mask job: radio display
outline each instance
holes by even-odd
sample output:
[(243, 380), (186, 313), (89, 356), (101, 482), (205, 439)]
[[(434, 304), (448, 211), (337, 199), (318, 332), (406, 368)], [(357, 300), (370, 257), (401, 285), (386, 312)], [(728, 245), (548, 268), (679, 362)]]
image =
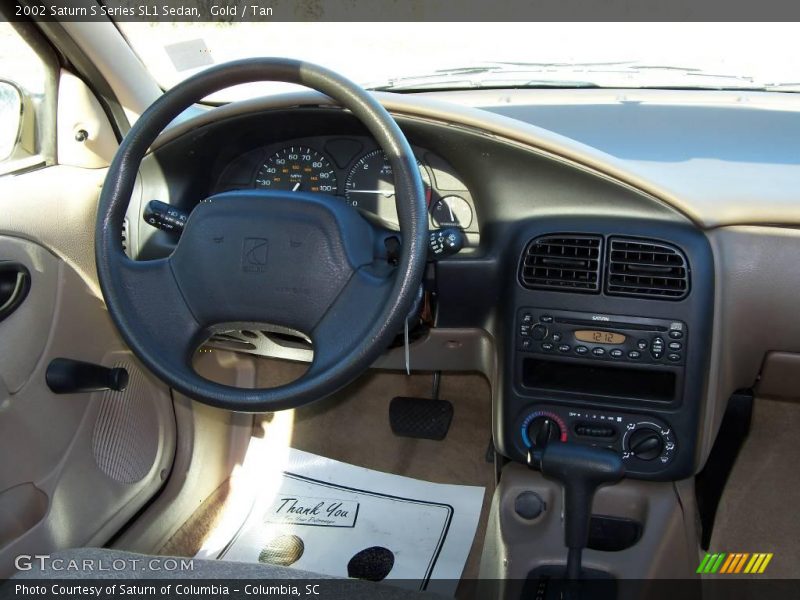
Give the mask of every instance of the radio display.
[(580, 341), (592, 343), (609, 344), (621, 344), (625, 342), (626, 336), (622, 334), (596, 330), (578, 330), (574, 332), (575, 338)]

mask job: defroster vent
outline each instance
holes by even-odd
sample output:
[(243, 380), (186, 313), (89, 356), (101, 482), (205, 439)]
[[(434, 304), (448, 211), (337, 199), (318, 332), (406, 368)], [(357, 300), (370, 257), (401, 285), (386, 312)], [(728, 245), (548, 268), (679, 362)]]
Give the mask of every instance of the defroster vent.
[(684, 298), (689, 293), (689, 265), (683, 253), (674, 246), (661, 242), (631, 238), (611, 237), (608, 242), (608, 254), (606, 284), (606, 294), (613, 295), (643, 297), (652, 297), (664, 299), (678, 300)]
[(600, 263), (602, 238), (598, 236), (566, 234), (551, 234), (533, 239), (527, 246), (521, 263), (520, 274), (521, 283), (527, 288), (598, 293), (600, 288)]

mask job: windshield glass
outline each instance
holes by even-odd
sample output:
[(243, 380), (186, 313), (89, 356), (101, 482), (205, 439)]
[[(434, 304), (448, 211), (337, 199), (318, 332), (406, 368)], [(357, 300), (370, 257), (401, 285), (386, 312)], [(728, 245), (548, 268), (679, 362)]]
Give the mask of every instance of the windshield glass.
[[(166, 88), (213, 64), (254, 56), (281, 56), (315, 62), (341, 73), (368, 88), (402, 91), (518, 87), (563, 87), (753, 89), (800, 92), (800, 54), (795, 50), (800, 31), (799, 24), (719, 23), (273, 23), (152, 23), (118, 22), (118, 26), (157, 81)], [(232, 88), (212, 97), (219, 102), (294, 89), (288, 84), (261, 84)]]

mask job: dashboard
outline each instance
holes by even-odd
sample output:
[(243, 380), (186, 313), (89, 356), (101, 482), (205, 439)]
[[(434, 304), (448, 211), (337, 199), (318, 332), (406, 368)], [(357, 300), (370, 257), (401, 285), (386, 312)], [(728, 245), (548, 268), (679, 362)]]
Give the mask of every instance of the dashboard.
[[(540, 110), (527, 93), (495, 97), (487, 93), (428, 97), (381, 97), (412, 144), (428, 198), (430, 229), (458, 226), (469, 236), (465, 250), (430, 263), (425, 279), (427, 322), (412, 338), (411, 359), (416, 368), (484, 372), (492, 384), (494, 442), (501, 455), (521, 462), (534, 440), (543, 435), (612, 448), (623, 456), (632, 477), (670, 481), (690, 476), (706, 459), (730, 393), (755, 381), (767, 350), (792, 346), (789, 330), (751, 327), (750, 311), (763, 303), (747, 287), (751, 274), (768, 273), (775, 253), (752, 253), (748, 247), (786, 248), (784, 264), (791, 264), (787, 229), (773, 245), (770, 228), (755, 230), (735, 226), (758, 216), (747, 212), (752, 203), (721, 202), (695, 197), (712, 184), (717, 197), (725, 192), (725, 177), (695, 178), (698, 163), (652, 149), (656, 141), (631, 142), (633, 132), (609, 154), (530, 126), (529, 121), (550, 119), (553, 129), (568, 127), (572, 115), (594, 110), (582, 104)], [(175, 246), (168, 233), (150, 229), (140, 219), (143, 204), (156, 197), (188, 211), (207, 195), (228, 190), (259, 187), (326, 194), (333, 201), (349, 203), (391, 229), (396, 227), (390, 167), (362, 125), (318, 95), (309, 94), (227, 106), (199, 114), (167, 131), (143, 165), (138, 198), (129, 215), (129, 242), (139, 257), (157, 257)], [(644, 99), (634, 105), (603, 96), (598, 114), (610, 103), (618, 113), (635, 114), (644, 127), (651, 110)], [(620, 139), (610, 130), (627, 121), (620, 115), (583, 127), (606, 140)], [(375, 366), (403, 369), (402, 348), (395, 348)], [(688, 108), (674, 108), (676, 127), (695, 127)], [(488, 109), (466, 108), (450, 101), (497, 103)], [(779, 198), (770, 198), (770, 212), (779, 210)], [(670, 183), (682, 190), (678, 198), (669, 194)], [(706, 172), (722, 168), (717, 161)]]
[[(700, 349), (710, 343), (709, 310), (713, 303), (710, 249), (702, 233), (680, 214), (640, 191), (532, 150), (465, 128), (402, 117), (397, 120), (410, 141), (425, 189), (431, 231), (457, 227), (471, 238), (462, 252), (430, 261), (423, 288), (424, 300), (410, 326), (412, 362), (432, 369), (448, 354), (459, 369), (489, 368), (443, 350), (461, 344), (468, 348), (476, 342), (468, 334), (462, 342), (440, 338), (462, 330), (489, 332), (497, 359), (494, 384), (495, 444), (504, 456), (521, 462), (538, 436), (542, 419), (549, 419), (547, 431), (579, 444), (610, 446), (626, 457), (628, 473), (647, 479), (680, 478), (692, 471), (708, 358)], [(390, 231), (397, 228), (392, 168), (379, 147), (346, 112), (319, 107), (257, 112), (209, 123), (157, 148), (154, 163), (165, 174), (159, 191), (154, 178), (143, 177), (142, 202), (168, 197), (170, 204), (188, 212), (204, 197), (231, 190), (260, 189), (323, 194), (332, 202), (345, 202)], [(255, 339), (236, 329), (209, 341), (221, 347), (270, 356), (283, 342), (265, 325)], [(140, 248), (154, 256), (168, 252), (176, 241), (170, 232), (156, 231), (132, 215), (138, 229)], [(651, 260), (626, 265), (619, 281), (610, 269), (621, 244), (638, 244), (630, 256), (658, 247), (673, 252), (671, 256), (656, 250)], [(305, 338), (281, 355), (298, 359), (300, 350), (313, 351)], [(670, 338), (672, 327), (680, 327), (681, 341)], [(602, 414), (602, 427), (592, 419)], [(395, 344), (404, 344), (400, 331)], [(631, 443), (628, 426), (636, 433)]]

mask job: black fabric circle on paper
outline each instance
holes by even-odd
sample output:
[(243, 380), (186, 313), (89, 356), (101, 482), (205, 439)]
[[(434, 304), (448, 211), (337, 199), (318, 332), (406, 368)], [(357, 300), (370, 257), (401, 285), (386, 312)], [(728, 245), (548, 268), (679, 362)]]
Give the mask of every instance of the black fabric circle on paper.
[(348, 564), (347, 569), (349, 577), (359, 579), (377, 582), (383, 580), (391, 571), (394, 565), (395, 559), (394, 553), (385, 547), (373, 546), (360, 551), (351, 558)]

